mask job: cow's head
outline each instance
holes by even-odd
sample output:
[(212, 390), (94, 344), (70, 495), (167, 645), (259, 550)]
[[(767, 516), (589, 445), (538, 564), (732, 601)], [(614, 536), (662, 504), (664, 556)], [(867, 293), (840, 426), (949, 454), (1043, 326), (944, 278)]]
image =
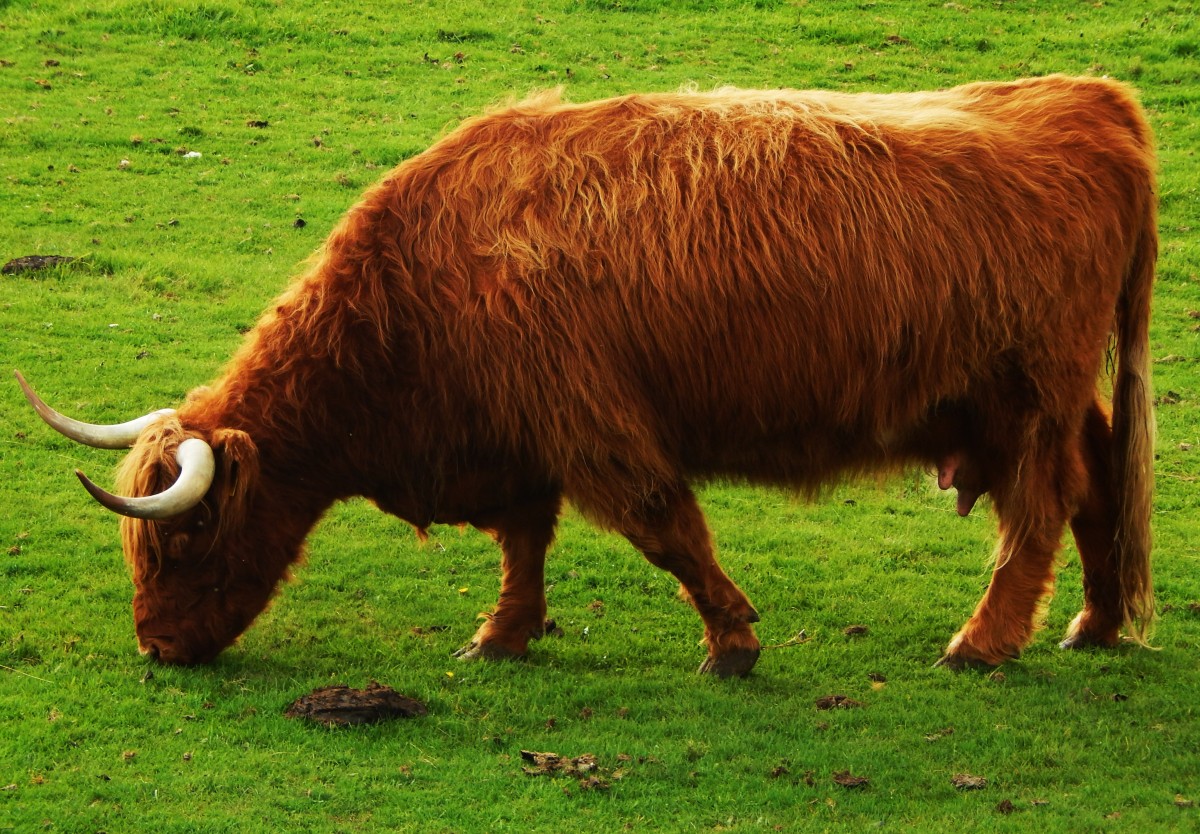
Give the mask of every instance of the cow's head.
[(258, 450), (246, 432), (222, 428), (203, 434), (185, 429), (174, 410), (162, 410), (114, 427), (84, 424), (57, 413), (38, 398), (18, 372), (17, 376), (29, 401), (46, 422), (67, 437), (92, 446), (109, 449), (132, 447), (118, 474), (119, 496), (106, 492), (77, 471), (80, 480), (98, 502), (122, 516), (121, 529), (125, 555), (130, 564), (135, 588), (133, 604), (136, 634), (142, 652), (162, 662), (180, 664), (206, 663), (231, 644), (266, 606), (290, 559), (277, 553), (269, 534), (256, 540), (247, 536), (248, 521), (260, 496)]

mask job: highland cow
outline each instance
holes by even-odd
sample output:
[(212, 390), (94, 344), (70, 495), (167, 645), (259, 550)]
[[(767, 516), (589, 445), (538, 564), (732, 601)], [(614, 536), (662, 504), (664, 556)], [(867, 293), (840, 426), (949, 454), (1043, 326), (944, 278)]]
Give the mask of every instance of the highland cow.
[[(704, 622), (708, 673), (745, 675), (759, 654), (753, 605), (720, 568), (692, 485), (716, 478), (777, 486), (809, 494), (842, 477), (926, 465), (965, 515), (985, 492), (1000, 526), (993, 579), (977, 609), (947, 647), (942, 662), (996, 664), (1017, 655), (1030, 638), (1067, 524), (1081, 556), (1085, 601), (1062, 645), (1115, 645), (1121, 630), (1142, 641), (1154, 613), (1149, 563), (1153, 441), (1148, 326), (1157, 243), (1154, 153), (1146, 120), (1127, 87), (1104, 79), (1049, 77), (909, 94), (723, 90), (637, 95), (573, 105), (547, 93), (468, 121), (373, 186), (335, 229), (308, 271), (264, 315), (219, 379), (178, 407), (112, 429), (75, 423), (27, 394), (51, 425), (88, 444), (131, 448), (115, 496), (83, 480), (100, 503), (123, 515), (122, 540), (133, 571), (135, 626), (141, 650), (166, 663), (206, 663), (234, 641), (263, 610), (319, 518), (336, 500), (362, 495), (421, 530), (435, 523), (470, 524), (493, 535), (504, 555), (499, 603), (459, 655), (492, 658), (522, 655), (545, 623), (544, 561), (564, 499), (634, 544), (651, 563), (673, 574)], [(1101, 393), (1109, 352), (1114, 364), (1111, 413)]]

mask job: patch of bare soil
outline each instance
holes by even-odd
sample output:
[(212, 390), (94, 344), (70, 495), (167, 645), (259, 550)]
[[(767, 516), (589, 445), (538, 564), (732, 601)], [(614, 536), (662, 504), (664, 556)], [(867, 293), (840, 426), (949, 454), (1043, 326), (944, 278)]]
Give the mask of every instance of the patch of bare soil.
[(401, 695), (391, 688), (373, 681), (366, 689), (353, 689), (343, 684), (319, 688), (293, 702), (284, 713), (287, 718), (306, 719), (331, 727), (341, 727), (371, 723), (398, 718), (420, 717), (427, 714), (428, 708), (420, 701)]

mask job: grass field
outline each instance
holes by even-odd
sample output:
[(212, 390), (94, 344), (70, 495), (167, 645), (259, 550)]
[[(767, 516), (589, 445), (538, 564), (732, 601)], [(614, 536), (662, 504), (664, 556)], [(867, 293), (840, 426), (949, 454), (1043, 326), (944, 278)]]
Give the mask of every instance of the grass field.
[[(927, 474), (837, 488), (812, 505), (775, 492), (720, 485), (701, 494), (726, 569), (757, 605), (765, 652), (750, 678), (724, 681), (698, 676), (700, 621), (675, 595), (676, 585), (622, 541), (568, 515), (548, 566), (550, 612), (564, 632), (534, 644), (527, 662), (465, 665), (450, 658), (497, 596), (499, 552), (480, 534), (438, 527), (423, 546), (406, 526), (359, 501), (338, 506), (310, 538), (308, 562), (241, 642), (205, 669), (158, 668), (137, 655), (116, 521), (84, 495), (70, 472), (77, 465), (107, 485), (118, 455), (76, 447), (37, 422), (10, 378), (0, 390), (0, 831), (114, 832), (325, 831), (933, 831), (1144, 832), (1200, 830), (1200, 559), (1196, 542), (1200, 454), (1200, 4), (1189, 2), (824, 2), (664, 0), (358, 4), (149, 0), (0, 0), (0, 261), (36, 253), (82, 257), (74, 267), (0, 278), (0, 355), (66, 412), (97, 421), (116, 421), (175, 403), (214, 375), (248, 328), (364, 188), (466, 116), (505, 98), (560, 84), (574, 100), (691, 84), (890, 91), (1056, 72), (1113, 75), (1138, 85), (1160, 143), (1162, 244), (1153, 333), (1159, 428), (1155, 521), (1159, 651), (1059, 652), (1056, 641), (1081, 604), (1078, 558), (1066, 547), (1046, 627), (1021, 659), (990, 675), (931, 668), (986, 586), (995, 527), (982, 506), (963, 520)], [(316, 686), (377, 680), (428, 703), (427, 718), (332, 732), (283, 718), (284, 707)], [(596, 756), (603, 785), (524, 773), (521, 749)], [(837, 693), (863, 706), (821, 711), (815, 702)], [(961, 774), (986, 778), (982, 790), (956, 787)], [(848, 788), (834, 778), (846, 770), (870, 783)]]

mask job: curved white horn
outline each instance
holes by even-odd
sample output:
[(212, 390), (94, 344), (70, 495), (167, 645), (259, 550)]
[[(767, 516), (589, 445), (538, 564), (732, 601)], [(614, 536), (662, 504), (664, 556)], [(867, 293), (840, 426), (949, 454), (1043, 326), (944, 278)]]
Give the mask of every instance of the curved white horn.
[(124, 497), (111, 494), (91, 482), (81, 471), (76, 470), (76, 474), (92, 497), (109, 510), (127, 517), (151, 520), (162, 520), (178, 516), (195, 506), (203, 499), (214, 479), (215, 466), (213, 450), (207, 442), (198, 438), (187, 438), (179, 446), (175, 455), (180, 468), (179, 475), (175, 483), (164, 491), (155, 495), (140, 497)]
[(162, 416), (175, 413), (173, 409), (162, 409), (125, 423), (114, 425), (96, 425), (81, 422), (65, 416), (48, 406), (29, 386), (19, 371), (13, 371), (27, 399), (39, 416), (49, 425), (63, 435), (82, 444), (101, 449), (118, 449), (131, 447), (145, 428)]

